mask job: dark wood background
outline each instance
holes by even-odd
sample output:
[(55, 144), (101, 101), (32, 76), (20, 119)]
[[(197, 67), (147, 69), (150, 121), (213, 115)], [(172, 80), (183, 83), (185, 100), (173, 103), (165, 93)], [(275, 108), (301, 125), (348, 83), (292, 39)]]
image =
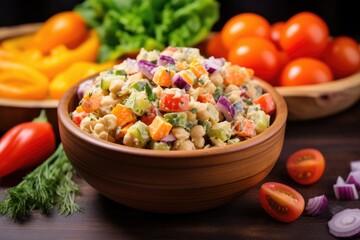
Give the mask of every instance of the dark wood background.
[[(36, 212), (30, 220), (23, 223), (14, 223), (10, 218), (0, 217), (0, 239), (8, 240), (17, 239), (44, 239), (48, 240), (55, 239), (88, 239), (197, 239), (322, 239), (336, 239), (328, 233), (327, 222), (331, 219), (332, 215), (346, 208), (360, 208), (360, 200), (352, 201), (340, 201), (335, 199), (333, 188), (337, 176), (346, 177), (350, 170), (350, 161), (355, 160), (360, 160), (360, 102), (348, 109), (335, 115), (316, 120), (297, 122), (287, 122), (285, 141), (282, 152), (275, 167), (263, 182), (270, 181), (275, 181), (287, 184), (298, 190), (306, 200), (317, 195), (325, 194), (329, 200), (329, 205), (326, 213), (317, 217), (308, 216), (304, 213), (297, 221), (287, 224), (281, 223), (273, 219), (263, 210), (258, 201), (258, 190), (261, 183), (242, 196), (235, 199), (229, 203), (218, 208), (202, 212), (182, 215), (157, 214), (140, 211), (122, 206), (98, 194), (93, 188), (80, 179), (82, 194), (77, 200), (84, 212), (66, 217), (60, 216), (55, 212), (48, 216), (43, 216)], [(319, 149), (324, 155), (326, 159), (326, 170), (320, 181), (310, 186), (301, 186), (292, 181), (286, 173), (285, 164), (286, 159), (292, 152), (306, 147), (313, 147)], [(3, 186), (0, 190), (6, 190)], [(3, 184), (7, 182), (3, 180)]]

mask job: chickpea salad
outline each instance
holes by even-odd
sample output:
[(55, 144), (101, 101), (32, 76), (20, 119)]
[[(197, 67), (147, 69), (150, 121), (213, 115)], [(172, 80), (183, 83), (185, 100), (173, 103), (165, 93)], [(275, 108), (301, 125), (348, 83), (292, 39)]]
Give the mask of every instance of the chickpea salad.
[(264, 131), (270, 124), (270, 115), (275, 112), (275, 104), (270, 94), (263, 91), (253, 80), (254, 70), (232, 64), (221, 58), (206, 58), (202, 56), (198, 48), (168, 47), (161, 52), (157, 50), (149, 51), (142, 49), (135, 59), (129, 58), (108, 70), (101, 72), (94, 78), (80, 84), (77, 94), (80, 100), (79, 105), (70, 115), (71, 119), (82, 130), (104, 140), (133, 147), (160, 150), (192, 150), (232, 144), (251, 138)]

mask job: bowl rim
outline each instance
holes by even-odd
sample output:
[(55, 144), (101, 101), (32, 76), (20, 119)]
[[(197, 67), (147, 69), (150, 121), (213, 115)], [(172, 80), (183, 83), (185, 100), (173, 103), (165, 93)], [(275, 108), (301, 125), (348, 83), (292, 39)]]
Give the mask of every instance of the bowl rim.
[(281, 109), (282, 111), (276, 110), (274, 120), (271, 124), (265, 131), (254, 137), (241, 142), (220, 147), (212, 147), (204, 149), (188, 150), (183, 150), (165, 151), (132, 147), (110, 142), (97, 138), (86, 132), (80, 130), (80, 129), (70, 118), (68, 106), (70, 102), (76, 93), (78, 86), (84, 81), (88, 80), (90, 78), (85, 78), (85, 79), (71, 87), (62, 97), (59, 102), (57, 110), (59, 126), (61, 125), (78, 138), (92, 145), (111, 151), (124, 153), (137, 156), (143, 156), (161, 158), (185, 158), (192, 157), (220, 155), (222, 154), (235, 152), (252, 147), (276, 135), (286, 124), (288, 111), (286, 103), (283, 97), (275, 89), (275, 88), (268, 83), (260, 79), (253, 80), (266, 92), (269, 92), (272, 96), (276, 105), (276, 109)]

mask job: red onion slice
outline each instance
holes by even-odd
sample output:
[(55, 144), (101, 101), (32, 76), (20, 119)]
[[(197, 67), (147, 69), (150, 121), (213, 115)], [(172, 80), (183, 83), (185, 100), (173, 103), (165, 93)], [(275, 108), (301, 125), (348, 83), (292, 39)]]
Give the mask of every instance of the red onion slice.
[(204, 61), (204, 66), (207, 71), (211, 74), (215, 72), (216, 71), (220, 71), (222, 66), (223, 66), (224, 62), (224, 60), (220, 58), (218, 58), (210, 57)]
[(351, 171), (347, 177), (346, 182), (348, 184), (354, 184), (357, 190), (360, 190), (360, 170), (358, 171)]
[(334, 192), (337, 199), (342, 200), (354, 200), (359, 199), (358, 193), (354, 184), (348, 184), (339, 176), (337, 180), (336, 184), (333, 185)]
[(236, 112), (234, 107), (231, 103), (226, 97), (222, 96), (220, 96), (216, 104), (217, 107), (220, 112), (225, 116), (226, 120), (230, 122), (232, 121), (234, 117)]
[(162, 139), (161, 138), (161, 142), (163, 142), (169, 144), (170, 144), (176, 141), (177, 139), (174, 135), (170, 133), (171, 134), (169, 134)]
[(346, 209), (334, 215), (330, 221), (328, 222), (329, 232), (336, 237), (351, 237), (355, 236), (360, 235), (360, 208), (355, 208), (357, 209)]
[(158, 65), (166, 66), (166, 65), (170, 64), (174, 65), (175, 64), (175, 60), (172, 57), (164, 55), (159, 55), (158, 60)]
[(142, 58), (139, 62), (138, 60), (138, 67), (140, 72), (145, 75), (148, 79), (152, 79), (153, 77), (154, 71), (156, 67), (157, 69), (157, 65), (153, 63), (143, 59)]
[(325, 195), (321, 195), (309, 199), (306, 207), (305, 210), (309, 215), (316, 216), (323, 214), (326, 210), (327, 209), (328, 201), (327, 197)]
[(172, 78), (171, 80), (172, 80), (173, 85), (177, 87), (177, 88), (184, 89), (187, 91), (191, 88), (191, 85), (186, 81), (182, 78), (180, 74), (176, 73)]
[(360, 171), (360, 160), (356, 160), (354, 162), (353, 160), (350, 164), (351, 168), (351, 171)]

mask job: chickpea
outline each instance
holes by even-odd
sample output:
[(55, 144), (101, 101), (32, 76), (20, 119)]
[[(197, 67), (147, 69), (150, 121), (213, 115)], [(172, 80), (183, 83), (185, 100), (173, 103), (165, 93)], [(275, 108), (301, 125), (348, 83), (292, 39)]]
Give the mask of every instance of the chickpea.
[(112, 81), (111, 81), (110, 85), (109, 90), (111, 93), (116, 93), (120, 91), (121, 91), (121, 90), (124, 85), (124, 81), (123, 80), (119, 80), (117, 79)]
[(222, 86), (223, 82), (224, 81), (222, 76), (221, 73), (222, 72), (215, 72), (211, 74), (210, 77), (209, 77), (212, 82), (215, 86)]
[(91, 133), (94, 128), (95, 124), (95, 121), (92, 121), (90, 117), (86, 117), (81, 121), (80, 125), (80, 129), (89, 133)]
[(203, 121), (208, 120), (210, 116), (209, 113), (208, 108), (207, 110), (207, 105), (203, 103), (196, 102), (195, 105), (197, 118), (201, 121)]
[(173, 128), (171, 131), (172, 134), (180, 141), (184, 141), (188, 139), (190, 135), (191, 134), (184, 129), (182, 128)]
[(104, 124), (100, 122), (97, 122), (95, 125), (93, 130), (96, 135), (98, 135), (102, 132), (106, 132), (107, 129), (106, 128)]
[(179, 150), (194, 150), (195, 148), (194, 143), (189, 140), (187, 140), (178, 145), (176, 149)]
[(197, 125), (195, 126), (190, 130), (190, 134), (191, 138), (201, 138), (206, 134), (205, 129), (202, 125)]
[(116, 129), (117, 127), (117, 119), (115, 115), (111, 114), (108, 114), (103, 117), (104, 122), (104, 126), (105, 125), (107, 129), (111, 131)]

